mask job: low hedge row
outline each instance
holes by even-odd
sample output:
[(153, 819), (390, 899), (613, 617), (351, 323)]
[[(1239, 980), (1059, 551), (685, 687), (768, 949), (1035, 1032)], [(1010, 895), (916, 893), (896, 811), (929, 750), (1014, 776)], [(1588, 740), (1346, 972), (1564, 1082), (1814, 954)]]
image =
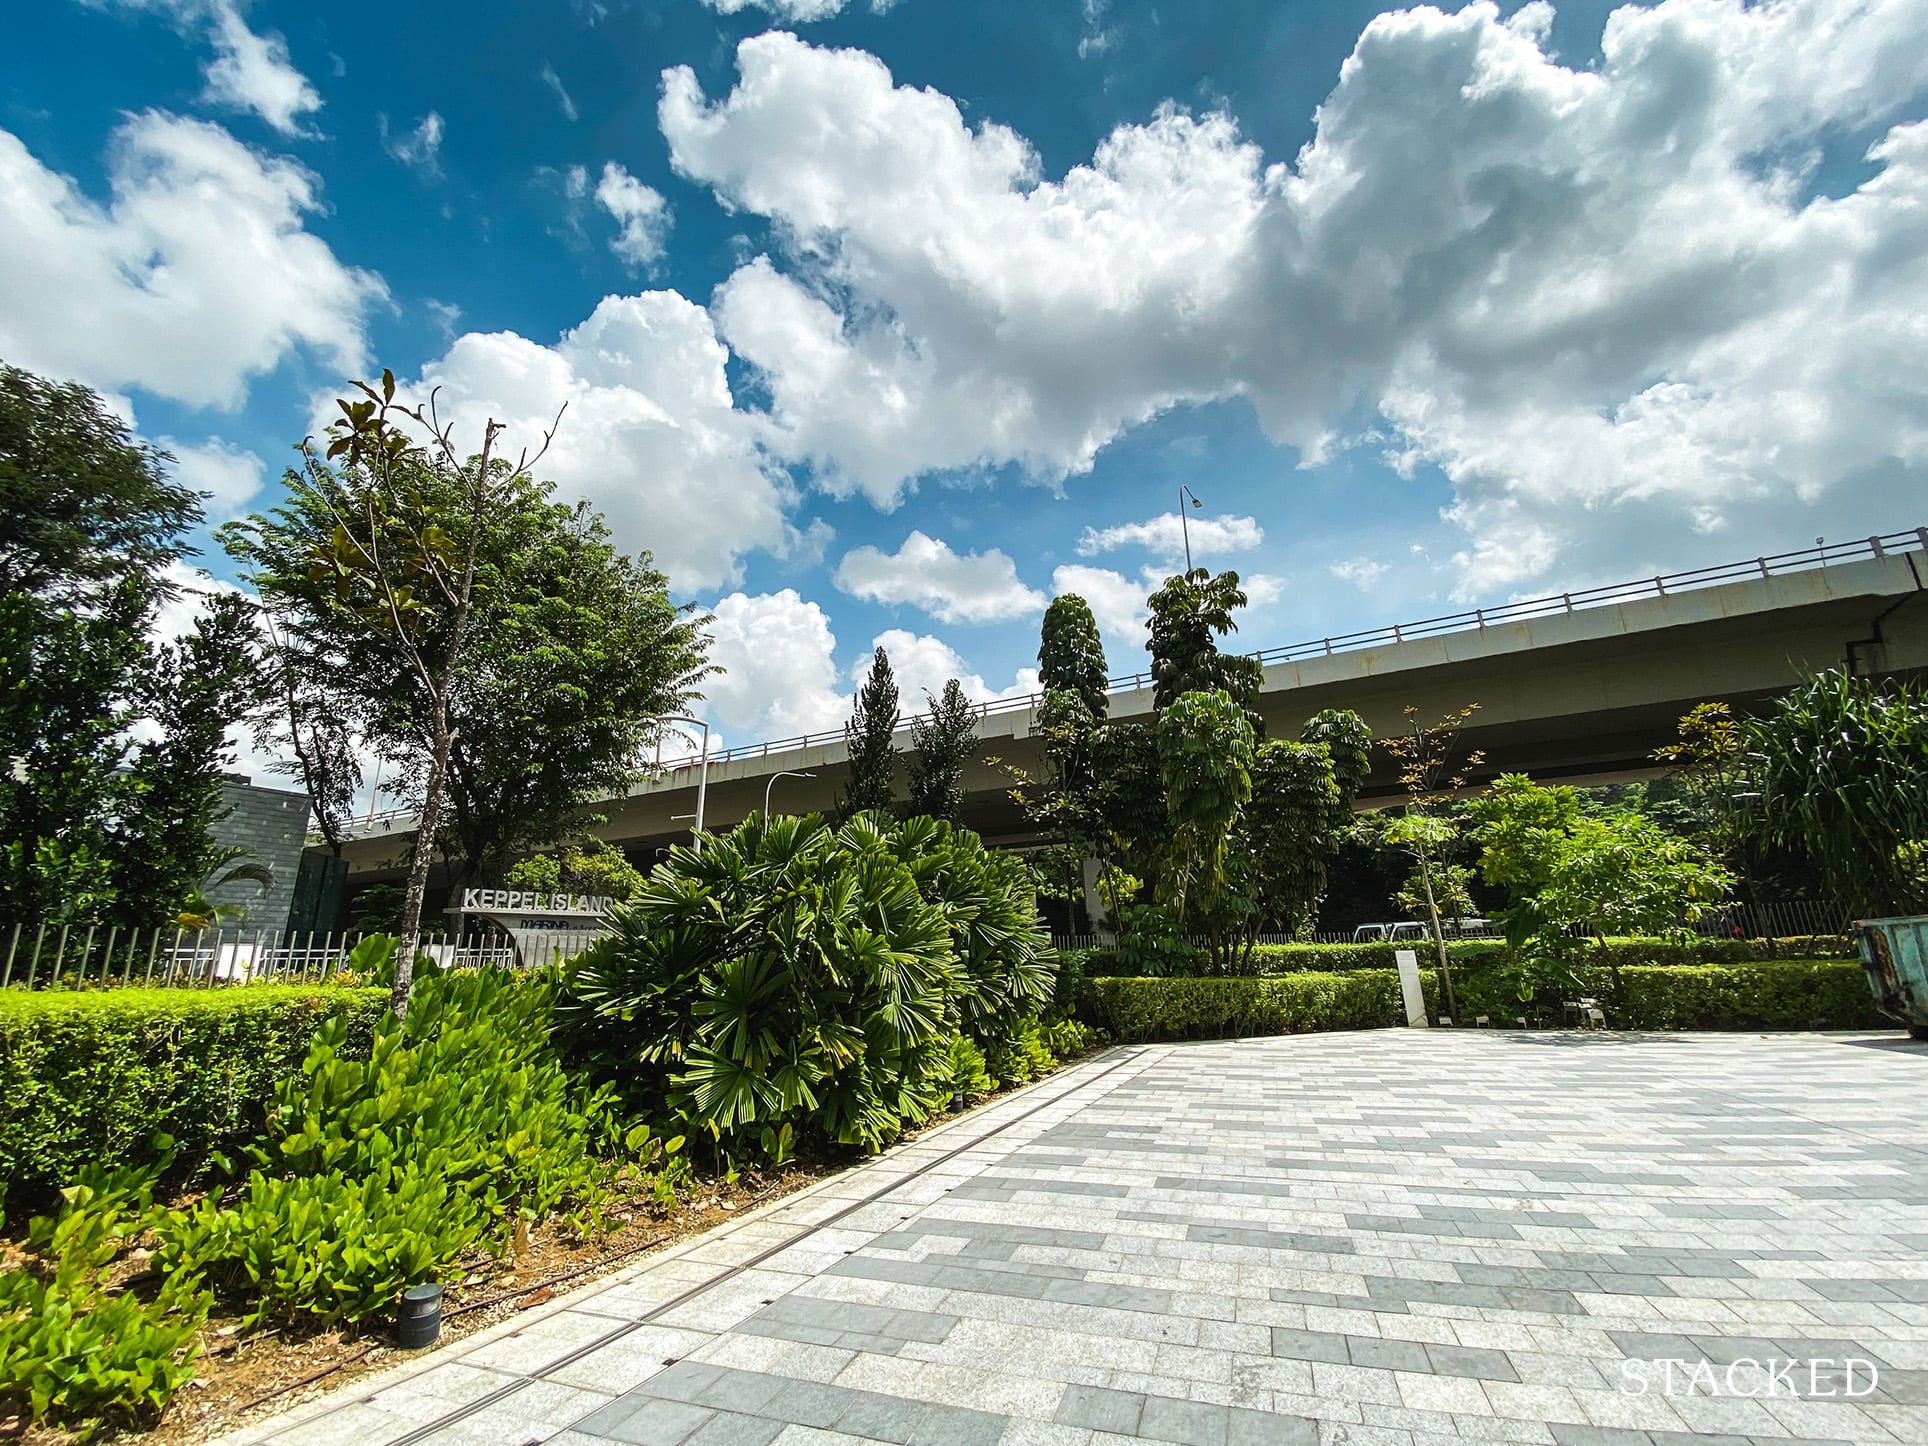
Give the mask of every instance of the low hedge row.
[[(1396, 970), (1355, 969), (1341, 973), (1305, 971), (1259, 978), (1157, 978), (1095, 977), (1084, 980), (1079, 1015), (1121, 1041), (1211, 1038), (1386, 1027), (1403, 1023), (1404, 1013)], [(1859, 963), (1839, 960), (1784, 960), (1737, 965), (1621, 966), (1616, 988), (1612, 970), (1603, 965), (1580, 966), (1573, 994), (1597, 997), (1614, 1028), (1666, 1030), (1881, 1028), (1891, 1024), (1878, 1013)], [(1504, 1025), (1526, 1011), (1493, 970), (1466, 969), (1454, 974), (1463, 1024), (1482, 1014)], [(1437, 1013), (1435, 970), (1421, 971), (1430, 1012)], [(1541, 996), (1532, 1009), (1558, 1012), (1559, 997)]]
[[(1825, 937), (1770, 940), (1697, 939), (1683, 944), (1656, 938), (1617, 939), (1589, 945), (1584, 956), (1588, 963), (1623, 967), (1701, 964), (1753, 964), (1777, 959), (1845, 957), (1854, 948), (1845, 938)], [(1414, 949), (1424, 968), (1435, 956), (1429, 939), (1396, 943), (1316, 944), (1264, 944), (1256, 946), (1249, 961), (1240, 961), (1228, 970), (1218, 971), (1202, 953), (1195, 962), (1195, 977), (1263, 977), (1307, 971), (1327, 972), (1396, 968), (1395, 950)], [(1448, 955), (1456, 968), (1476, 968), (1505, 958), (1507, 945), (1496, 939), (1449, 940)], [(1113, 949), (1078, 950), (1084, 976), (1133, 977), (1138, 973)]]
[(298, 1073), (319, 1027), (332, 1018), (345, 1023), (344, 1054), (366, 1059), (375, 1025), (387, 1008), (387, 990), (308, 986), (253, 985), (202, 992), (182, 989), (0, 991), (0, 1186), (11, 1196), (9, 1213), (49, 1197), (86, 1164), (142, 1165), (152, 1160), (155, 1135), (170, 1135), (187, 1163), (256, 1135), (277, 1084)]

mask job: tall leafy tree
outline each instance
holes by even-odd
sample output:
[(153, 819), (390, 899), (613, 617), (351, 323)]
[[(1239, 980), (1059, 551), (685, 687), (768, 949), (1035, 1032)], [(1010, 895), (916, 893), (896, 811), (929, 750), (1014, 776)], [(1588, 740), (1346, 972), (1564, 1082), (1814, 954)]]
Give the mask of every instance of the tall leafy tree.
[(1150, 636), (1146, 646), (1151, 653), (1155, 709), (1163, 710), (1188, 692), (1224, 692), (1246, 713), (1256, 732), (1263, 732), (1256, 710), (1263, 677), (1263, 667), (1253, 658), (1219, 652), (1218, 639), (1237, 630), (1233, 612), (1248, 602), (1235, 571), (1213, 575), (1203, 568), (1170, 577), (1150, 598)]
[(1076, 694), (1095, 723), (1103, 723), (1108, 715), (1107, 664), (1098, 627), (1087, 601), (1075, 594), (1065, 593), (1052, 600), (1044, 616), (1039, 654), (1041, 688), (1047, 693), (1058, 690)]
[(845, 727), (850, 772), (838, 806), (845, 819), (871, 811), (890, 812), (894, 807), (894, 777), (896, 753), (892, 739), (899, 719), (899, 692), (885, 648), (877, 647), (870, 669), (855, 698), (852, 716)]
[(963, 798), (963, 770), (975, 751), (977, 710), (964, 695), (958, 679), (947, 680), (941, 698), (927, 698), (931, 705), (929, 716), (914, 718), (910, 726), (915, 752), (909, 762), (909, 816), (921, 815), (956, 824), (960, 820)]
[(700, 618), (674, 605), (647, 555), (634, 560), (615, 551), (602, 519), (587, 507), (556, 504), (532, 466), (496, 462), (486, 484), (473, 475), (480, 458), (453, 464), (426, 448), (382, 478), (348, 449), (335, 467), (311, 454), (291, 477), (284, 507), (226, 529), (224, 542), (252, 571), (271, 619), (284, 686), (277, 722), (324, 817), (345, 807), (356, 741), (394, 765), (390, 787), (423, 811), (413, 870), (423, 876), (434, 847), (450, 860), (457, 883), (495, 876), (514, 857), (579, 832), (589, 803), (627, 789), (662, 714), (681, 707), (706, 671)]
[(1160, 714), (1156, 727), (1156, 746), (1169, 823), (1171, 865), (1161, 881), (1165, 901), (1173, 904), (1177, 920), (1182, 926), (1188, 902), (1195, 898), (1207, 912), (1215, 905), (1226, 876), (1226, 862), (1234, 825), (1252, 795), (1255, 740), (1250, 725), (1235, 701), (1221, 691), (1184, 693)]
[(201, 611), (191, 634), (179, 643), (156, 643), (151, 636), (158, 607), (178, 595), (168, 571), (184, 555), (183, 533), (200, 519), (201, 496), (166, 476), (167, 455), (139, 442), (94, 393), (0, 364), (0, 918), (20, 923), (100, 922), (129, 928), (163, 924), (219, 860), (210, 832), (219, 812), (220, 771), (231, 759), (226, 733), (252, 703), (256, 666), (244, 604), (219, 597)]
[(1379, 741), (1397, 767), (1406, 802), (1400, 815), (1385, 831), (1386, 840), (1410, 853), (1438, 963), (1445, 1013), (1456, 1018), (1458, 1011), (1444, 932), (1441, 870), (1443, 852), (1459, 837), (1460, 823), (1446, 806), (1454, 794), (1469, 784), (1473, 770), (1485, 761), (1479, 750), (1460, 754), (1460, 734), (1479, 706), (1471, 703), (1431, 724), (1423, 723), (1415, 707), (1404, 708), (1404, 729)]

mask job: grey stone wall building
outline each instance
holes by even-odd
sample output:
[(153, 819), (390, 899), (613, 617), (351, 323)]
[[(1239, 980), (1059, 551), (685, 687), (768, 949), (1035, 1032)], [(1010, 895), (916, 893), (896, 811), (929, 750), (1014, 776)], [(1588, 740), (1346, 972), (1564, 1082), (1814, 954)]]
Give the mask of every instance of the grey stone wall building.
[(238, 904), (247, 910), (242, 928), (278, 931), (287, 927), (310, 818), (309, 801), (305, 793), (256, 785), (245, 777), (230, 774), (222, 782), (222, 799), (228, 813), (213, 825), (214, 840), (218, 846), (240, 845), (249, 851), (244, 861), (263, 864), (274, 874), (274, 885), (265, 895), (255, 883), (231, 884), (210, 892), (212, 902)]

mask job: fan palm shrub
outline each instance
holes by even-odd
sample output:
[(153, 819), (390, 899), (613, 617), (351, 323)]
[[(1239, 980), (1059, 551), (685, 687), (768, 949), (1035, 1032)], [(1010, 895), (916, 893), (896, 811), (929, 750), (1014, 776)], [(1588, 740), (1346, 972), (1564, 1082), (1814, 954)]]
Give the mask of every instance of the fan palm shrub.
[(623, 1093), (631, 1110), (653, 1121), (687, 1120), (735, 1159), (767, 1154), (786, 1129), (874, 1151), (975, 1085), (960, 1035), (993, 1045), (1018, 1034), (1050, 994), (1051, 953), (1038, 921), (1029, 870), (961, 829), (920, 817), (898, 825), (871, 813), (834, 827), (819, 816), (753, 818), (696, 849), (674, 848), (628, 905), (616, 911), (611, 935), (575, 961), (564, 1014), (576, 1052)]

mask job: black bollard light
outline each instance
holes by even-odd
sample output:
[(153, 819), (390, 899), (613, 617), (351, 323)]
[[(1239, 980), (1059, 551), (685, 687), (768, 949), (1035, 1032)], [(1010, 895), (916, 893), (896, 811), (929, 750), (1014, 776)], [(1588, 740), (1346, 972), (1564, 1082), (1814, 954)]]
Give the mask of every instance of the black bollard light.
[(407, 1350), (421, 1349), (436, 1343), (440, 1334), (443, 1285), (436, 1283), (426, 1283), (407, 1288), (402, 1292), (397, 1321), (397, 1343), (399, 1348)]

